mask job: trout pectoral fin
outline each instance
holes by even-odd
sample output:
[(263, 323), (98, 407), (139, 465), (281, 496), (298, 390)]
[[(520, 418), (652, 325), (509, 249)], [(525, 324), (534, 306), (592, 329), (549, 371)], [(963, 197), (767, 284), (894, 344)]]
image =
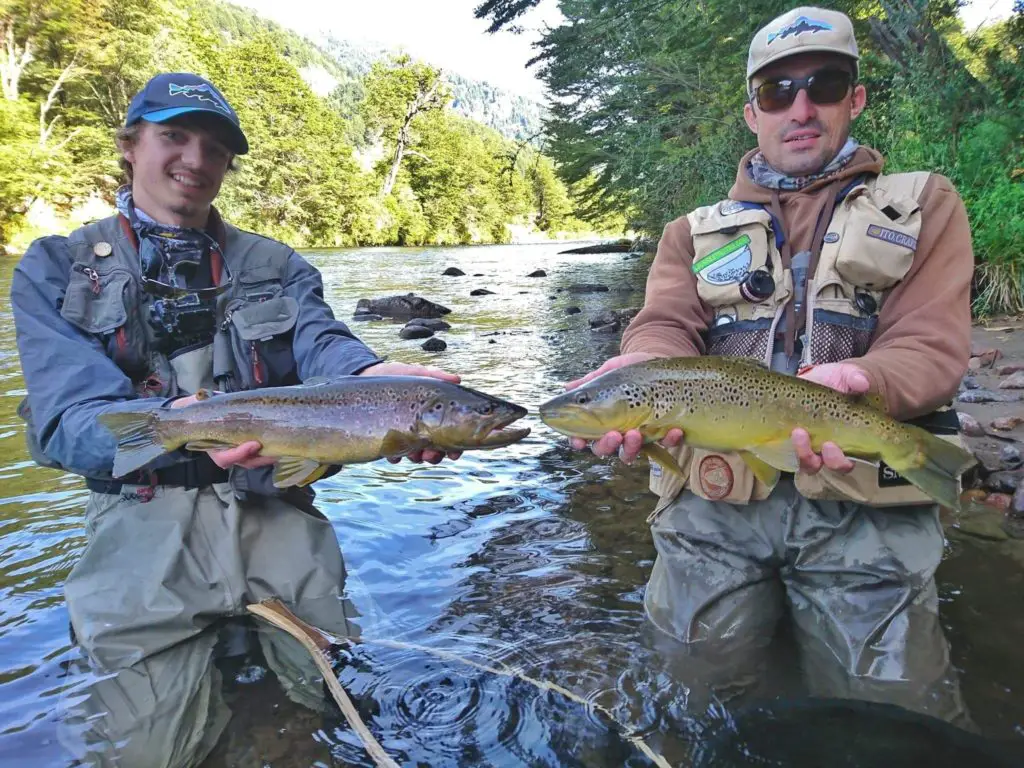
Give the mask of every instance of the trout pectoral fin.
[(386, 458), (395, 457), (401, 457), (420, 449), (426, 447), (427, 443), (421, 439), (413, 435), (395, 430), (389, 430), (385, 436), (381, 444), (381, 455)]
[(747, 450), (763, 462), (776, 470), (796, 473), (799, 469), (799, 462), (789, 436), (784, 439), (771, 443), (752, 446)]
[(659, 465), (666, 471), (685, 479), (685, 477), (675, 458), (662, 445), (655, 443), (647, 443), (640, 450), (638, 454), (646, 457), (651, 461)]
[(760, 482), (769, 487), (773, 487), (778, 482), (780, 471), (748, 452), (739, 452), (742, 458)]
[(191, 441), (185, 444), (186, 449), (192, 451), (220, 451), (230, 449), (237, 446), (234, 444), (213, 440), (206, 439), (202, 440)]
[(275, 487), (282, 488), (296, 485), (305, 486), (317, 480), (325, 473), (329, 465), (320, 463), (312, 459), (297, 457), (282, 457), (274, 464), (273, 481)]

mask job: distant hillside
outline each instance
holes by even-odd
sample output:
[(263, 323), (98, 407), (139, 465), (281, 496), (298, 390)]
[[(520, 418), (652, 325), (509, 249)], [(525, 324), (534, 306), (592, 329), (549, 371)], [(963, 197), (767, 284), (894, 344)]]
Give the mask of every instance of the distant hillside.
[[(251, 10), (226, 3), (211, 2), (210, 13), (215, 22), (232, 38), (247, 37), (261, 30), (273, 32), (282, 40), (285, 55), (293, 61), (315, 93), (325, 98), (331, 97), (344, 114), (354, 102), (353, 92), (358, 90), (358, 80), (369, 71), (373, 63), (397, 52), (374, 46), (368, 46), (324, 35), (310, 39), (259, 16)], [(493, 128), (506, 137), (519, 140), (534, 136), (541, 131), (544, 108), (539, 102), (501, 89), (482, 81), (472, 80), (446, 70), (445, 77), (453, 92), (452, 110), (462, 116)]]

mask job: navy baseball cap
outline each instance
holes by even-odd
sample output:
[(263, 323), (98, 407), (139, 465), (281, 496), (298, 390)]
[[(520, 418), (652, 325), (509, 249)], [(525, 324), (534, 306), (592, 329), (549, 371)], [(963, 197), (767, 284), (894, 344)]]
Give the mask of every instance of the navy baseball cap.
[(160, 123), (180, 115), (193, 112), (207, 112), (221, 117), (228, 129), (229, 149), (236, 154), (242, 155), (248, 152), (247, 140), (240, 126), (238, 116), (221, 93), (206, 79), (190, 73), (163, 73), (155, 76), (133, 97), (128, 109), (125, 122), (126, 127), (144, 119), (149, 122)]

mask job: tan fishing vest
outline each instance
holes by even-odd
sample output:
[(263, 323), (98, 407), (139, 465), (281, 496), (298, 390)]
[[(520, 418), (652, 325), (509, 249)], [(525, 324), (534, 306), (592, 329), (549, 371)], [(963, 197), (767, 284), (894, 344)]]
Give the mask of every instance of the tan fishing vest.
[[(884, 301), (912, 266), (921, 226), (921, 210), (917, 201), (929, 176), (928, 172), (874, 176), (854, 184), (834, 208), (814, 274), (808, 276), (805, 298), (806, 323), (801, 365), (824, 364), (861, 356), (867, 353)], [(784, 268), (771, 214), (764, 207), (726, 199), (688, 214), (694, 246), (693, 266), (699, 298), (713, 309), (714, 315), (706, 336), (708, 354), (751, 357), (769, 366), (780, 343), (775, 334), (795, 286), (791, 270)], [(683, 445), (670, 450), (682, 470), (682, 478), (651, 464), (650, 488), (660, 499), (652, 516), (671, 503), (684, 487), (709, 500), (740, 504), (767, 498), (773, 488), (759, 481), (737, 454), (723, 454)], [(807, 498), (846, 500), (877, 506), (935, 503), (886, 466), (854, 459), (855, 469), (845, 476), (823, 468), (817, 475), (795, 474), (796, 488)], [(760, 269), (773, 277), (774, 293), (759, 302), (744, 294), (743, 277)], [(938, 434), (959, 444), (958, 434)]]

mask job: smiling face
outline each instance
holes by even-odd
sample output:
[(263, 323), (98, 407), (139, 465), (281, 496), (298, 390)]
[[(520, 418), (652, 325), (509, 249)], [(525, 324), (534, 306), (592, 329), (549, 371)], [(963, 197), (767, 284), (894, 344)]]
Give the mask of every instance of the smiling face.
[[(744, 116), (749, 129), (757, 135), (759, 148), (772, 168), (789, 176), (806, 176), (820, 171), (837, 155), (849, 136), (852, 122), (863, 110), (866, 103), (866, 91), (862, 85), (855, 85), (839, 103), (822, 105), (813, 103), (806, 88), (799, 90), (792, 104), (787, 108), (774, 112), (764, 112), (754, 98), (744, 106)], [(788, 57), (764, 68), (751, 79), (752, 90), (769, 79), (806, 77), (827, 66), (850, 69), (850, 60), (842, 56), (824, 53), (808, 53)]]
[(122, 142), (121, 149), (124, 158), (132, 167), (132, 194), (135, 205), (160, 223), (186, 227), (202, 228), (206, 225), (212, 203), (216, 196), (233, 157), (224, 140), (219, 118), (200, 114), (186, 114), (162, 123), (141, 122), (134, 140)]

